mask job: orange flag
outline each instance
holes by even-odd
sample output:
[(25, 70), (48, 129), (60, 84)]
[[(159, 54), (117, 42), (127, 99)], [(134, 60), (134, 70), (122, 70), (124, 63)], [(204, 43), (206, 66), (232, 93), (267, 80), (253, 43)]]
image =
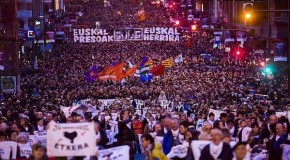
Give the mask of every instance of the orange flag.
[(99, 80), (108, 80), (108, 79), (117, 81), (121, 79), (124, 65), (124, 62), (123, 62), (121, 63), (120, 63), (114, 66), (109, 66), (103, 69), (103, 71), (101, 71), (98, 75)]
[(135, 65), (135, 66), (126, 70), (126, 76), (127, 76), (131, 77), (134, 76), (135, 73), (138, 67), (138, 65)]

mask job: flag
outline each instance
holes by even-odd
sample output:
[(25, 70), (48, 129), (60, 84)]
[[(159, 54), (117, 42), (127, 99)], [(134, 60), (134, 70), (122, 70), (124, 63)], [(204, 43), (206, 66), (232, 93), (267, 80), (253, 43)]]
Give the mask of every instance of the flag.
[(171, 59), (167, 59), (163, 61), (162, 60), (162, 65), (166, 68), (171, 68), (173, 65), (173, 60)]
[(143, 67), (139, 67), (136, 71), (134, 75), (136, 77), (140, 77), (140, 75), (144, 74), (148, 74), (150, 69), (149, 65), (144, 65)]
[(108, 79), (117, 81), (121, 80), (121, 79), (123, 75), (123, 70), (124, 64), (123, 62), (113, 66), (109, 66), (103, 69), (103, 71), (101, 71), (98, 75), (100, 80), (108, 80)]
[(141, 74), (148, 74), (150, 69), (149, 64), (147, 62), (149, 61), (149, 57), (144, 57), (142, 61), (140, 62), (139, 66), (134, 75), (136, 77), (140, 77)]
[(97, 68), (95, 65), (90, 68), (90, 69), (85, 75), (87, 82), (90, 83), (94, 81), (98, 76), (98, 73)]
[(144, 57), (142, 61), (140, 62), (139, 67), (143, 67), (146, 63), (147, 62), (149, 61), (149, 57)]
[(128, 61), (127, 61), (129, 68), (133, 68), (134, 66), (132, 62)]
[(183, 62), (183, 58), (181, 53), (175, 60), (175, 63), (178, 63)]
[(130, 77), (134, 76), (134, 74), (136, 71), (138, 67), (136, 64), (134, 67), (130, 68), (125, 71), (125, 75)]
[(141, 74), (140, 76), (140, 80), (142, 83), (149, 82), (153, 79), (153, 75), (150, 73), (148, 74)]
[(151, 71), (151, 73), (155, 76), (160, 76), (164, 74), (165, 72), (165, 67), (161, 64), (157, 65), (159, 66), (154, 67)]

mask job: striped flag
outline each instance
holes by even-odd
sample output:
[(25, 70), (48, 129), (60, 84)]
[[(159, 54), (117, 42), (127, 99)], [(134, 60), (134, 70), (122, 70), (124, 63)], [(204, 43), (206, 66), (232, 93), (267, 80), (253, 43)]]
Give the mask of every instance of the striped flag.
[(162, 65), (166, 68), (172, 68), (173, 64), (173, 60), (169, 58), (170, 59), (167, 59), (163, 61), (162, 60)]
[(148, 74), (150, 70), (150, 69), (149, 65), (144, 65), (143, 67), (139, 67), (136, 71), (134, 75), (136, 77), (140, 77), (140, 75), (144, 74)]

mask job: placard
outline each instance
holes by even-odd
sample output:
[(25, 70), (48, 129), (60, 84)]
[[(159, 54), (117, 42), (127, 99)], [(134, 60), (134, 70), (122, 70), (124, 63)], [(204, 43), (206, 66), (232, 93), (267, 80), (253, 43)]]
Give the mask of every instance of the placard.
[(47, 152), (48, 156), (60, 157), (61, 156), (94, 156), (96, 153), (96, 136), (94, 128), (94, 123), (66, 123), (58, 124), (53, 121), (49, 122), (49, 127), (47, 133)]

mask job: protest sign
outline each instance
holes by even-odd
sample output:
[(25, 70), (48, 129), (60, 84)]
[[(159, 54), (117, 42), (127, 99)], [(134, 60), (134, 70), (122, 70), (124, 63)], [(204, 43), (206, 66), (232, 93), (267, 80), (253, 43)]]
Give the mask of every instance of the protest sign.
[[(17, 143), (13, 141), (2, 141), (4, 142), (0, 142), (0, 148), (2, 148), (1, 153), (3, 150), (3, 156), (5, 157), (9, 156), (10, 157), (10, 152), (6, 149), (4, 148), (8, 147), (12, 149), (12, 157), (11, 157), (12, 159), (16, 159), (17, 153)], [(9, 155), (7, 155), (8, 153)], [(1, 156), (2, 158), (2, 155)]]
[(46, 140), (47, 138), (47, 136), (45, 135), (41, 136), (35, 136), (34, 142), (32, 143), (34, 143), (38, 142), (44, 146), (48, 145), (47, 144)]
[(28, 142), (31, 147), (35, 141), (35, 135), (29, 135)]
[(152, 27), (148, 28), (135, 28), (117, 29), (111, 30), (113, 29), (108, 29), (88, 28), (84, 28), (74, 29), (73, 32), (74, 42), (77, 43), (100, 43), (104, 42), (125, 41), (165, 41), (176, 42), (180, 41), (180, 34), (177, 29), (178, 28), (168, 27)]
[(286, 144), (285, 144), (283, 149), (282, 160), (290, 160), (290, 145)]
[(276, 112), (275, 115), (279, 118), (283, 116), (286, 116), (287, 112)]
[(63, 156), (92, 156), (96, 154), (95, 149), (96, 151), (96, 139), (91, 137), (96, 137), (96, 136), (93, 123), (69, 123), (57, 124), (53, 121), (49, 123), (49, 127), (47, 133), (47, 155), (56, 157)]
[(61, 107), (61, 109), (64, 113), (66, 117), (66, 118), (72, 114), (74, 112), (75, 112), (81, 115), (84, 115), (85, 112), (90, 112), (96, 114), (94, 115), (98, 114), (99, 111), (94, 108), (90, 105), (86, 105), (78, 104), (77, 105), (70, 107)]
[(167, 155), (168, 158), (172, 158), (176, 157), (181, 158), (185, 158), (187, 156), (187, 152), (189, 145), (187, 144), (181, 144), (183, 145), (178, 145), (171, 148), (171, 150)]
[(160, 106), (166, 109), (169, 109), (169, 107), (171, 103), (171, 101), (163, 100), (158, 101), (160, 102)]
[(11, 151), (12, 148), (8, 146), (0, 146), (0, 153), (1, 159), (7, 160), (10, 159)]
[(178, 33), (177, 28), (167, 27), (153, 27), (149, 28), (144, 28), (143, 37), (144, 35), (144, 41), (169, 41), (178, 42), (179, 40), (179, 31)]
[(123, 146), (111, 148), (109, 149), (99, 150), (98, 160), (127, 160), (131, 159), (129, 157), (129, 146), (125, 145), (127, 146)]
[(30, 158), (28, 157), (32, 154), (32, 150), (31, 146), (23, 146), (21, 147), (20, 148), (20, 156), (23, 157)]
[(73, 29), (74, 42), (83, 43), (88, 43), (105, 42), (110, 42), (114, 41), (114, 36), (109, 34), (106, 29), (89, 28), (83, 29), (85, 28), (82, 28), (78, 29)]

